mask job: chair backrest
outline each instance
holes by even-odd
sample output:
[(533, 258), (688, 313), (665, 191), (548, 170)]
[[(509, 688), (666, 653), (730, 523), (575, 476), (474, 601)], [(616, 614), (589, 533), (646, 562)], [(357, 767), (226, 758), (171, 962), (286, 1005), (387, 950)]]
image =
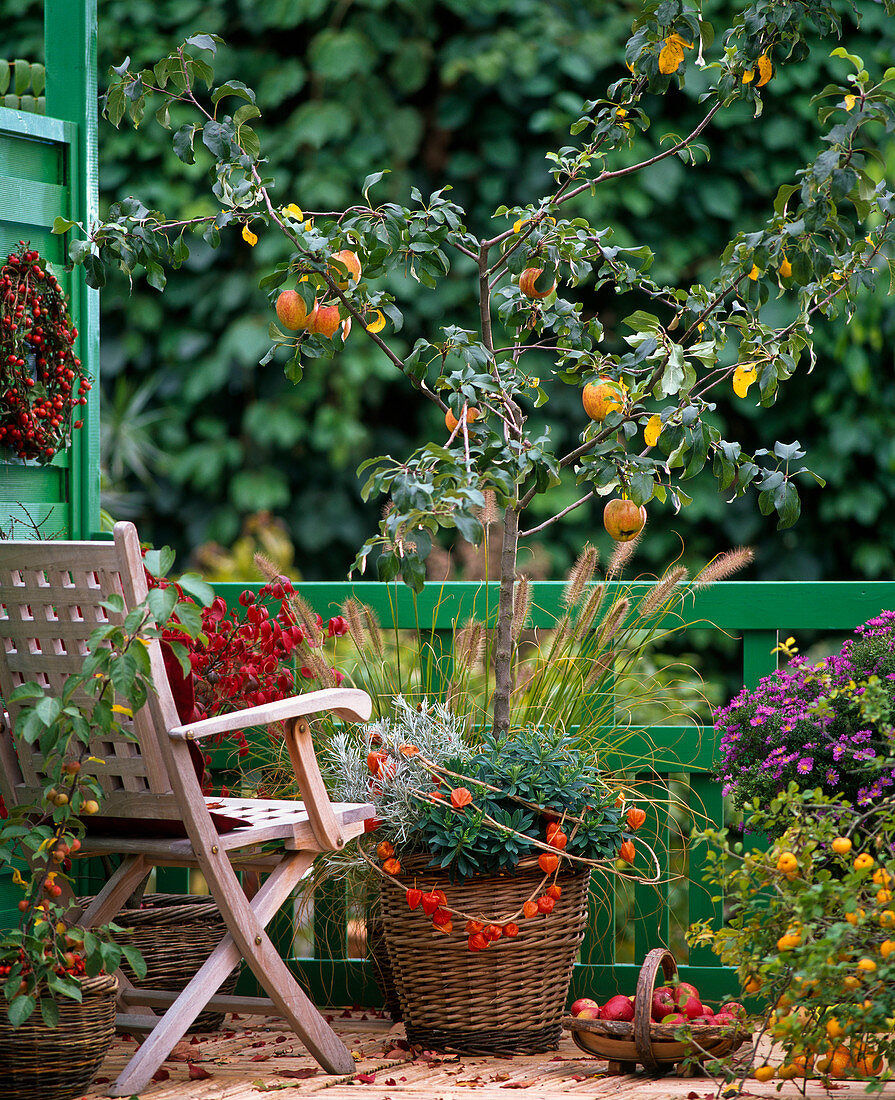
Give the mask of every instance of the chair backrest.
[[(8, 714), (7, 730), (0, 738), (0, 788), (10, 804), (32, 803), (45, 786), (40, 749), (14, 736), (18, 708), (7, 701), (14, 688), (32, 680), (59, 694), (68, 676), (80, 671), (89, 636), (99, 627), (110, 622), (110, 614), (101, 604), (113, 592), (123, 596), (126, 612), (145, 598), (147, 588), (136, 529), (128, 522), (115, 526), (114, 541), (98, 542), (0, 540), (0, 697)], [(128, 724), (134, 737), (97, 738), (89, 750), (99, 763), (89, 764), (104, 791), (103, 810), (104, 816), (179, 818), (166, 767), (166, 730), (179, 724), (159, 642), (153, 640), (148, 647), (156, 690)]]

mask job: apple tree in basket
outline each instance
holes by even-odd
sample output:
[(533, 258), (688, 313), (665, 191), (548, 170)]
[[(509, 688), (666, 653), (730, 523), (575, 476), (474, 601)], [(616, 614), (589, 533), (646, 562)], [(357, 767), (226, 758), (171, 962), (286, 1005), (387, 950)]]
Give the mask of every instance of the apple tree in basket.
[[(116, 68), (103, 107), (116, 127), (127, 115), (138, 126), (151, 106), (160, 125), (173, 129), (173, 150), (187, 165), (209, 157), (215, 208), (206, 215), (173, 221), (130, 197), (112, 207), (106, 222), (81, 228), (68, 253), (94, 286), (103, 286), (107, 264), (144, 272), (150, 284), (163, 290), (166, 271), (188, 260), (192, 233), (215, 247), (222, 233), (240, 231), (250, 246), (273, 228), (288, 241), (289, 255), (260, 280), (277, 315), (265, 364), (285, 350), (287, 376), (296, 382), (340, 351), (348, 336), (372, 340), (414, 389), (445, 412), (446, 437), (402, 458), (374, 457), (361, 467), (365, 496), (385, 495), (390, 503), (376, 535), (363, 546), (354, 565), (362, 571), (373, 553), (379, 578), (423, 586), (425, 559), (438, 529), (453, 529), (473, 543), (483, 538), (480, 511), (490, 491), (504, 513), (495, 645), (494, 729), (507, 731), (515, 642), (513, 606), (519, 544), (573, 510), (605, 496), (604, 525), (615, 540), (636, 539), (651, 501), (686, 507), (686, 482), (707, 468), (732, 498), (755, 490), (760, 511), (788, 527), (799, 518), (798, 478), (811, 475), (798, 442), (772, 441), (752, 452), (722, 434), (712, 414), (718, 392), (768, 406), (794, 371), (812, 369), (811, 334), (818, 319), (852, 311), (859, 290), (874, 283), (891, 250), (895, 197), (876, 177), (870, 134), (893, 130), (892, 71), (871, 74), (859, 58), (836, 49), (852, 70), (844, 82), (817, 89), (816, 102), (824, 132), (818, 155), (779, 191), (763, 227), (736, 235), (719, 258), (711, 282), (662, 286), (649, 277), (653, 255), (647, 243), (622, 247), (600, 220), (600, 185), (609, 180), (647, 172), (673, 156), (697, 173), (710, 155), (715, 115), (745, 100), (759, 126), (763, 95), (780, 68), (807, 56), (807, 34), (838, 37), (841, 18), (829, 0), (759, 0), (741, 7), (729, 29), (716, 29), (689, 0), (644, 3), (618, 67), (619, 77), (602, 95), (586, 102), (572, 128), (573, 143), (547, 154), (546, 192), (522, 206), (498, 208), (488, 232), (472, 227), (445, 187), (426, 197), (414, 189), (405, 203), (375, 201), (374, 191), (385, 171), (366, 177), (355, 205), (341, 211), (301, 211), (301, 196), (278, 194), (251, 123), (261, 113), (253, 91), (235, 78), (216, 85), (211, 63), (220, 38), (198, 33), (149, 69), (133, 73), (127, 60)], [(402, 273), (435, 290), (452, 270), (477, 282), (480, 320), (475, 330), (445, 322), (399, 353), (400, 306), (387, 287), (389, 273)], [(631, 152), (646, 141), (654, 96), (674, 95), (692, 71), (702, 70), (704, 116), (691, 132), (658, 140), (642, 160)], [(582, 390), (580, 442), (564, 454), (529, 417), (562, 383)], [(600, 318), (583, 310), (573, 293), (579, 284), (613, 288), (630, 311), (621, 323), (626, 351), (609, 352)], [(532, 502), (556, 485), (567, 470), (580, 485), (578, 500), (547, 519), (532, 519)], [(787, 320), (772, 325), (762, 308), (772, 296), (784, 299)], [(552, 356), (551, 385), (532, 365)], [(57, 232), (70, 231), (75, 224), (58, 219)]]

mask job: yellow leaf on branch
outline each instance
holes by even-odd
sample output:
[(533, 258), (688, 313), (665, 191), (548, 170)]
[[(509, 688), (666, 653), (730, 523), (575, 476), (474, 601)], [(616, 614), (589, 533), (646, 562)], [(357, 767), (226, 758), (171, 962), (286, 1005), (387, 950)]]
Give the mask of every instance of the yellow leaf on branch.
[(242, 237), (252, 248), (256, 245), (259, 237), (249, 229), (248, 225), (244, 225), (242, 231)]
[(655, 414), (649, 418), (644, 430), (644, 440), (646, 445), (650, 447), (654, 447), (658, 440), (661, 432), (662, 424), (660, 414)]
[(748, 365), (746, 366), (738, 366), (735, 371), (733, 377), (733, 388), (736, 395), (741, 398), (745, 398), (751, 385), (757, 380), (757, 370), (754, 365)]
[(792, 267), (785, 254), (783, 254), (779, 269), (780, 276), (784, 278), (791, 276), (792, 272)]
[(665, 44), (660, 52), (658, 62), (659, 72), (663, 74), (668, 75), (675, 73), (684, 59), (683, 49), (675, 43), (671, 43), (667, 38)]
[(770, 58), (764, 54), (757, 59), (756, 68), (760, 78), (755, 86), (760, 87), (766, 84), (773, 77), (773, 67)]
[(372, 333), (377, 333), (385, 327), (386, 322), (384, 314), (380, 310), (376, 309), (374, 312), (375, 316), (372, 322), (365, 324), (365, 328)]

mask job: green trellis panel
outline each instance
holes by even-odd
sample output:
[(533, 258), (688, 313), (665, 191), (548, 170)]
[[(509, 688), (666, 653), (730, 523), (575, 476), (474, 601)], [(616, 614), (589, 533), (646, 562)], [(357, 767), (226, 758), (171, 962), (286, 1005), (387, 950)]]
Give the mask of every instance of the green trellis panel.
[[(0, 107), (0, 259), (24, 239), (51, 261), (69, 298), (72, 316), (79, 331), (76, 352), (96, 382), (99, 368), (99, 332), (98, 293), (87, 288), (82, 271), (64, 273), (69, 238), (52, 235), (53, 220), (59, 215), (88, 225), (97, 218), (96, 0), (45, 0), (45, 52), (47, 68), (46, 117)], [(0, 453), (0, 534), (30, 537), (58, 537), (85, 538), (99, 530), (99, 388), (95, 385), (83, 416), (85, 426), (75, 434), (72, 449), (57, 456), (49, 467), (17, 461), (6, 452)]]

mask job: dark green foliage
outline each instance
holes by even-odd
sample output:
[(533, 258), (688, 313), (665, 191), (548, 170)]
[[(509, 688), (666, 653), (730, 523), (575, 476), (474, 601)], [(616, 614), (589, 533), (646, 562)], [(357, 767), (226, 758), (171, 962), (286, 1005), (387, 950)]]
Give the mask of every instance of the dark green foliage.
[[(450, 181), (476, 232), (487, 231), (490, 210), (547, 190), (544, 149), (563, 145), (583, 101), (625, 74), (621, 55), (639, 5), (546, 5), (536, 0), (356, 3), (346, 11), (327, 3), (121, 3), (101, 3), (100, 73), (129, 54), (136, 69), (197, 30), (214, 31), (234, 45), (219, 53), (218, 74), (257, 88), (261, 119), (253, 119), (283, 193), (305, 209), (332, 210), (357, 198), (364, 176), (390, 166), (393, 171), (374, 187), (374, 200), (404, 200), (411, 182), (425, 194)], [(256, 273), (285, 257), (263, 229), (254, 252), (231, 230), (216, 257), (200, 241), (186, 257), (163, 302), (141, 282), (130, 297), (121, 277), (104, 290), (103, 367), (106, 388), (115, 387), (113, 439), (127, 438), (133, 410), (151, 377), (166, 411), (162, 424), (131, 428), (130, 451), (150, 455), (153, 442), (166, 456), (150, 475), (123, 478), (118, 487), (141, 490), (141, 527), (184, 542), (232, 538), (242, 515), (265, 506), (288, 518), (306, 575), (338, 576), (374, 523), (376, 511), (360, 502), (353, 470), (359, 461), (387, 450), (399, 454), (444, 434), (436, 415), (404, 396), (389, 365), (372, 349), (355, 340), (321, 372), (307, 369), (297, 388), (285, 383), (276, 362), (260, 368), (270, 315)], [(895, 319), (883, 293), (876, 294), (848, 329), (841, 321), (821, 342), (819, 365), (809, 377), (802, 368), (779, 405), (764, 409), (731, 398), (715, 415), (722, 435), (747, 441), (798, 439), (829, 486), (825, 491), (805, 486), (797, 534), (776, 534), (776, 523), (739, 502), (729, 506), (709, 481), (692, 481), (694, 500), (680, 518), (654, 505), (645, 554), (659, 562), (677, 545), (670, 530), (680, 529), (693, 553), (710, 554), (732, 541), (757, 543), (760, 575), (801, 576), (883, 576), (895, 568), (887, 425), (895, 398), (884, 348)], [(758, 228), (779, 185), (815, 154), (818, 127), (810, 96), (848, 68), (824, 44), (786, 68), (763, 90), (764, 115), (752, 126), (747, 102), (717, 117), (712, 162), (685, 178), (685, 168), (673, 157), (639, 180), (606, 181), (599, 190), (599, 220), (615, 227), (617, 246), (648, 240), (656, 256), (652, 274), (658, 282), (711, 278), (710, 260), (734, 233)], [(104, 123), (100, 140), (104, 190), (111, 199), (133, 194), (166, 211), (194, 214), (193, 193), (158, 128), (113, 130)], [(437, 299), (395, 274), (389, 280), (407, 308), (402, 353), (445, 319), (462, 325), (471, 308), (458, 262), (457, 279), (441, 286)], [(688, 61), (687, 83), (634, 145), (638, 154), (659, 146), (662, 136), (690, 132), (707, 78)], [(866, 26), (858, 35), (846, 24), (846, 45), (878, 68), (889, 62), (895, 31), (881, 8), (862, 3)], [(600, 522), (596, 514), (577, 512), (549, 535), (560, 567)], [(611, 336), (622, 337), (614, 297), (586, 283), (578, 291)], [(573, 440), (582, 417), (575, 391), (561, 386), (553, 404)], [(16, 3), (14, 53), (37, 59), (36, 36)], [(545, 516), (580, 495), (570, 478), (545, 499)], [(705, 16), (723, 26), (729, 5), (706, 3)], [(769, 324), (775, 320), (773, 299), (764, 307)], [(594, 218), (592, 198), (576, 200)]]

